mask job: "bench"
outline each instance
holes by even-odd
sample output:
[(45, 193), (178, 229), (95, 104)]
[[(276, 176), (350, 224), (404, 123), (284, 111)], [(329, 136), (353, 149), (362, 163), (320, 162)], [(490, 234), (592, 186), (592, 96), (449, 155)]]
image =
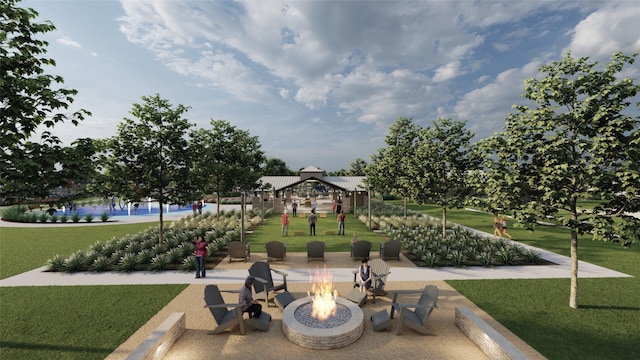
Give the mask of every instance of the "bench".
[(184, 312), (174, 312), (145, 339), (126, 359), (133, 360), (162, 359), (173, 345), (185, 331), (186, 317)]
[(36, 209), (40, 210), (43, 208), (39, 205), (35, 204), (30, 204), (29, 206), (28, 204), (29, 211), (35, 210)]
[(468, 308), (464, 307), (455, 307), (455, 322), (457, 327), (491, 359), (507, 359), (522, 360), (529, 359), (529, 357), (493, 328)]
[(306, 214), (302, 213), (297, 215), (299, 216), (297, 217), (302, 218), (306, 218)]
[(324, 233), (326, 235), (335, 235), (335, 231), (333, 230), (325, 230)]
[(302, 236), (304, 235), (304, 231), (294, 231), (294, 236)]
[(327, 218), (327, 213), (320, 213), (319, 216), (321, 218)]

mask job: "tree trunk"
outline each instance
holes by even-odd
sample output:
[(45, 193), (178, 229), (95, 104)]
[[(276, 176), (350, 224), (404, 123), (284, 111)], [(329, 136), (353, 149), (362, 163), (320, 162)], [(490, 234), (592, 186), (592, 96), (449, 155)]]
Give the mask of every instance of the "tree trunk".
[(572, 228), (571, 233), (571, 270), (570, 307), (576, 309), (579, 307), (578, 298), (578, 235), (576, 230)]
[(160, 200), (159, 202), (159, 244), (162, 244), (163, 240), (163, 204)]
[(405, 197), (403, 196), (404, 212), (404, 218), (407, 218), (407, 197)]
[(245, 195), (244, 190), (241, 195), (241, 242), (244, 243), (245, 241), (245, 228), (244, 224), (245, 212)]
[(446, 236), (446, 216), (447, 210), (446, 212), (446, 207), (443, 207), (442, 210), (443, 211), (442, 218), (442, 233), (444, 239)]
[(216, 217), (218, 220), (220, 216), (220, 195), (218, 191), (217, 195), (216, 208), (217, 208)]

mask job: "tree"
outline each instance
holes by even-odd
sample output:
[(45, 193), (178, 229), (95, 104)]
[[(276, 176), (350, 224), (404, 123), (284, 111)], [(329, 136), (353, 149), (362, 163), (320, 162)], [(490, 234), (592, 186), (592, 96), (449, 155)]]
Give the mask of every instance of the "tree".
[(45, 56), (48, 42), (36, 39), (40, 35), (56, 29), (50, 22), (36, 23), (31, 21), (39, 15), (35, 10), (16, 7), (16, 0), (1, 0), (0, 5), (0, 105), (0, 150), (0, 172), (3, 185), (0, 191), (5, 195), (31, 196), (38, 197), (47, 194), (51, 187), (58, 183), (58, 179), (48, 177), (58, 175), (58, 171), (52, 171), (52, 164), (54, 169), (61, 152), (60, 140), (49, 131), (43, 131), (40, 141), (30, 141), (31, 138), (41, 126), (50, 130), (56, 124), (68, 121), (76, 125), (91, 113), (82, 109), (72, 113), (65, 112), (70, 106), (77, 91), (60, 87), (63, 83), (63, 77), (45, 74), (45, 68), (56, 65), (54, 60)]
[(399, 117), (390, 127), (389, 133), (385, 138), (386, 147), (379, 149), (377, 153), (372, 156), (371, 163), (366, 166), (365, 171), (367, 183), (371, 188), (384, 193), (398, 193), (403, 197), (404, 203), (404, 213), (406, 218), (407, 212), (407, 205), (406, 201), (409, 194), (412, 182), (408, 170), (410, 160), (414, 157), (418, 140), (419, 140), (420, 127), (414, 124), (412, 118), (407, 118)]
[(268, 176), (291, 176), (295, 175), (295, 172), (289, 169), (285, 162), (283, 160), (276, 158), (268, 158), (264, 167), (262, 171), (263, 175)]
[(366, 161), (360, 158), (356, 158), (350, 165), (349, 176), (365, 176), (365, 169), (367, 165)]
[(117, 135), (107, 140), (107, 156), (104, 181), (108, 184), (105, 188), (127, 199), (136, 199), (142, 197), (149, 197), (158, 201), (160, 229), (159, 242), (163, 241), (163, 204), (183, 204), (190, 200), (189, 196), (194, 192), (190, 177), (190, 172), (193, 161), (192, 150), (188, 141), (193, 125), (181, 116), (189, 109), (182, 105), (174, 107), (166, 100), (157, 95), (142, 97), (143, 104), (134, 104), (130, 112), (136, 119), (124, 119), (118, 126)]
[(469, 198), (473, 195), (475, 186), (471, 181), (473, 173), (478, 170), (482, 159), (471, 143), (474, 134), (470, 131), (465, 129), (465, 122), (439, 118), (433, 122), (433, 128), (428, 127), (423, 130), (413, 158), (408, 159), (408, 171), (412, 180), (410, 191), (411, 197), (420, 204), (431, 203), (441, 206), (443, 211), (442, 222), (443, 237), (446, 235), (446, 209), (461, 208), (467, 203)]
[(238, 129), (224, 120), (211, 120), (212, 129), (198, 129), (194, 136), (194, 152), (197, 156), (194, 161), (194, 168), (197, 172), (199, 178), (198, 183), (206, 185), (204, 190), (208, 192), (216, 192), (218, 196), (218, 214), (219, 212), (220, 194), (237, 190), (244, 192), (253, 188), (257, 187), (256, 183), (262, 175), (261, 169), (266, 160), (257, 136), (250, 136), (248, 131)]
[[(578, 234), (592, 233), (594, 239), (603, 240), (617, 239), (628, 245), (637, 241), (640, 230), (637, 219), (624, 214), (640, 210), (640, 136), (638, 110), (630, 110), (631, 100), (640, 92), (640, 87), (632, 78), (618, 78), (626, 64), (633, 64), (637, 53), (631, 57), (617, 52), (603, 68), (585, 58), (576, 59), (567, 54), (559, 61), (540, 67), (543, 78), (526, 80), (523, 97), (531, 101), (532, 105), (516, 105), (514, 113), (509, 115), (504, 132), (488, 140), (486, 144), (496, 158), (488, 162), (489, 171), (486, 185), (494, 206), (502, 206), (513, 209), (516, 219), (533, 229), (537, 219), (551, 217), (570, 229), (571, 274), (570, 307), (578, 309)], [(579, 208), (579, 199), (601, 198), (603, 204), (590, 211)]]

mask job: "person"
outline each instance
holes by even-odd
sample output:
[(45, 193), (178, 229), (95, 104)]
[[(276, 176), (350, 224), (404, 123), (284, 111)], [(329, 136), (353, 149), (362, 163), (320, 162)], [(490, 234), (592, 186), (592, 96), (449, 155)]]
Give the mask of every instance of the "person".
[(252, 295), (252, 288), (254, 281), (254, 277), (250, 276), (246, 278), (244, 286), (241, 289), (239, 293), (239, 303), (244, 305), (241, 307), (242, 313), (246, 312), (249, 313), (249, 318), (259, 318), (261, 314), (262, 310), (262, 306), (257, 301), (253, 300)]
[(358, 275), (359, 287), (361, 292), (365, 292), (371, 287), (372, 283), (372, 273), (371, 268), (368, 263), (368, 258), (364, 257), (361, 264), (358, 269)]
[(338, 214), (341, 210), (342, 212), (342, 202), (341, 198), (338, 198), (338, 200), (336, 206), (336, 211)]
[(284, 212), (281, 217), (281, 236), (288, 236), (289, 216), (287, 211), (285, 208)]
[(332, 215), (336, 216), (337, 207), (337, 203), (335, 199), (333, 200), (332, 201)]
[(310, 215), (308, 219), (309, 227), (310, 225), (310, 235), (316, 236), (316, 220), (315, 210), (312, 210)]
[(496, 236), (502, 237), (506, 236), (510, 239), (513, 237), (506, 232), (507, 224), (507, 220), (505, 216), (500, 217), (498, 212), (494, 210), (494, 214), (493, 223), (494, 231), (493, 235)]
[(196, 278), (206, 278), (205, 262), (205, 258), (207, 251), (206, 247), (206, 243), (202, 236), (198, 236), (195, 240), (196, 250), (195, 254), (196, 262)]
[(352, 246), (359, 240), (358, 237), (358, 233), (356, 232), (354, 232), (354, 234), (351, 240), (351, 244)]
[(116, 208), (116, 203), (115, 196), (112, 196), (111, 203), (111, 211), (109, 211), (113, 214), (115, 214)]
[(312, 211), (313, 212), (315, 213), (315, 211), (317, 207), (317, 202), (316, 198), (313, 198), (311, 205)]
[(297, 215), (297, 206), (298, 206), (296, 201), (294, 199), (291, 205), (293, 217), (296, 217)]
[(341, 210), (339, 214), (337, 219), (339, 227), (338, 228), (338, 235), (345, 235), (344, 231), (345, 231), (345, 217), (344, 211)]
[(197, 209), (198, 206), (197, 201), (194, 200), (192, 203), (192, 209), (193, 215), (196, 215)]
[(203, 202), (198, 200), (197, 205), (198, 214), (202, 214), (203, 204)]

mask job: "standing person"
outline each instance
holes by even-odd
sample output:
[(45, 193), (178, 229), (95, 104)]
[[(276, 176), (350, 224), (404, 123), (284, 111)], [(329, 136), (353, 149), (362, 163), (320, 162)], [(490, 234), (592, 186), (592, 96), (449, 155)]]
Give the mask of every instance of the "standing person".
[(205, 262), (205, 258), (207, 254), (206, 243), (202, 236), (198, 236), (195, 241), (196, 249), (195, 255), (196, 261), (196, 278), (206, 278)]
[(284, 212), (281, 217), (281, 236), (288, 236), (289, 216), (286, 209), (285, 208)]
[(354, 232), (354, 234), (351, 240), (351, 245), (355, 244), (359, 239), (358, 238), (358, 233), (356, 232)]
[(241, 308), (243, 313), (245, 312), (249, 313), (249, 318), (256, 317), (254, 318), (259, 318), (261, 314), (261, 310), (262, 306), (256, 301), (252, 299), (252, 288), (254, 281), (254, 277), (250, 276), (246, 278), (244, 286), (241, 289), (239, 293), (239, 303), (244, 305)]
[(338, 198), (338, 200), (336, 206), (336, 211), (338, 214), (341, 210), (342, 212), (342, 202), (341, 198)]
[(194, 200), (192, 203), (192, 207), (193, 215), (196, 215), (197, 209), (198, 206), (197, 201)]
[(346, 217), (343, 211), (341, 210), (339, 214), (337, 219), (338, 223), (338, 235), (345, 235), (344, 230), (345, 232), (345, 219)]
[(203, 204), (203, 202), (202, 201), (198, 201), (197, 205), (197, 209), (199, 214), (202, 214)]
[(364, 257), (361, 264), (358, 269), (358, 276), (360, 291), (365, 292), (371, 287), (372, 283), (372, 273), (371, 268), (368, 264), (368, 258)]
[(315, 213), (317, 206), (317, 202), (316, 198), (313, 198), (311, 205), (312, 209), (312, 212)]
[(292, 209), (292, 213), (293, 217), (296, 217), (297, 215), (297, 208), (298, 206), (296, 201), (294, 199), (291, 205)]
[(116, 203), (115, 196), (112, 196), (111, 203), (111, 213), (114, 214), (116, 210)]
[(501, 238), (502, 236), (506, 236), (510, 239), (512, 239), (512, 236), (507, 233), (507, 220), (506, 216), (503, 215), (500, 219), (501, 227)]
[(308, 221), (310, 228), (310, 235), (316, 236), (316, 224), (317, 218), (316, 220), (315, 210), (312, 210), (310, 215), (308, 219)]
[(335, 217), (337, 210), (337, 203), (335, 199), (333, 200), (332, 201), (332, 215), (334, 215)]

